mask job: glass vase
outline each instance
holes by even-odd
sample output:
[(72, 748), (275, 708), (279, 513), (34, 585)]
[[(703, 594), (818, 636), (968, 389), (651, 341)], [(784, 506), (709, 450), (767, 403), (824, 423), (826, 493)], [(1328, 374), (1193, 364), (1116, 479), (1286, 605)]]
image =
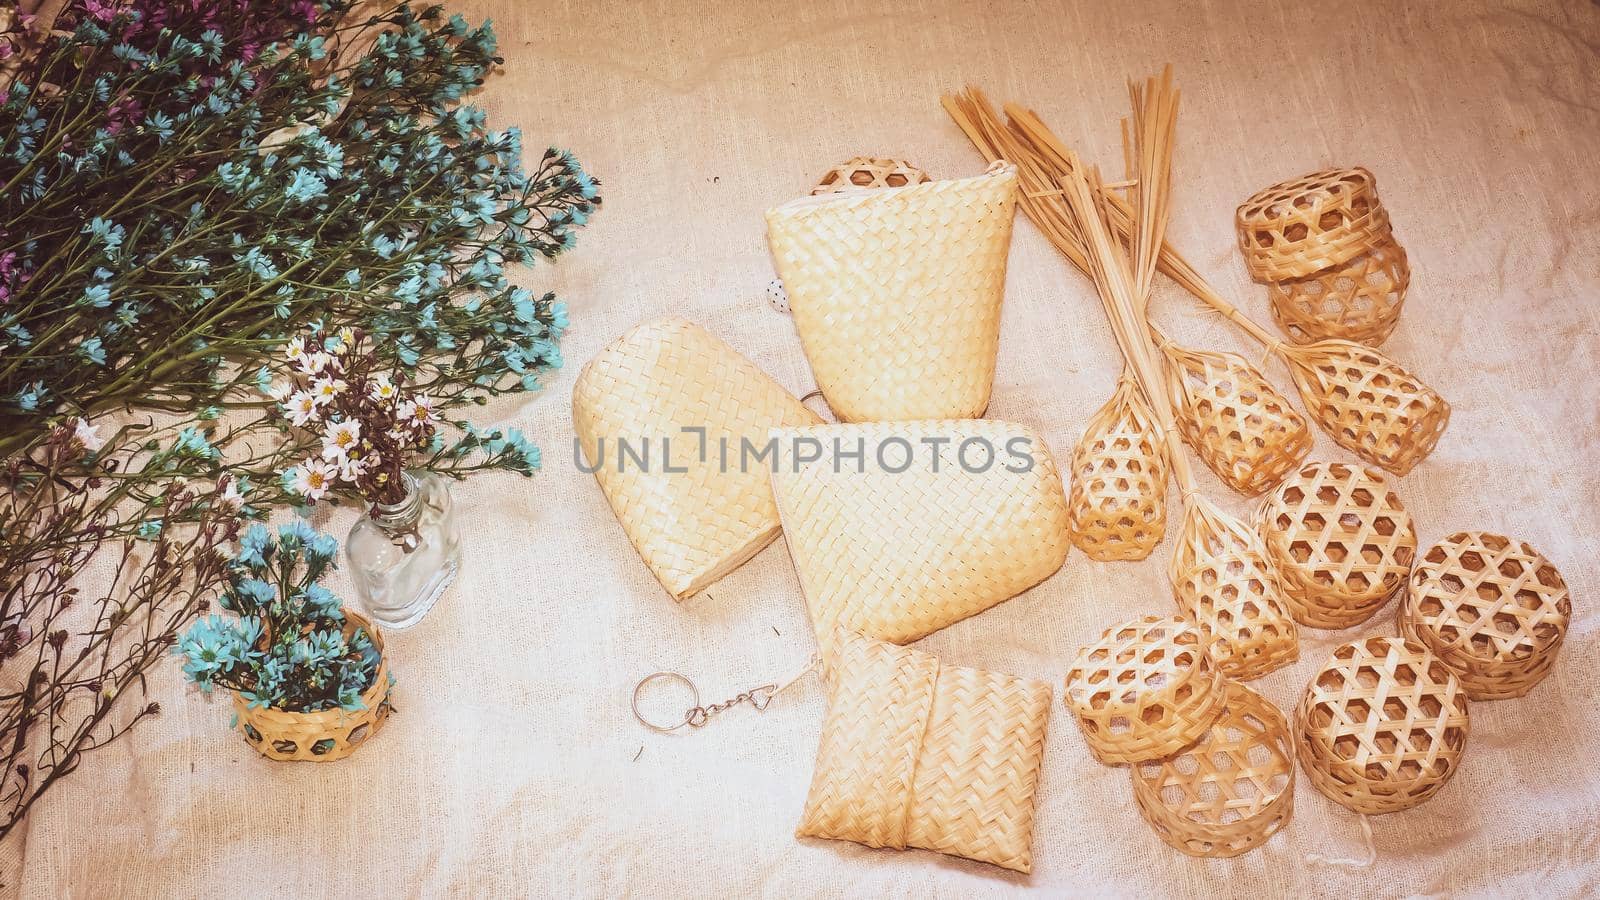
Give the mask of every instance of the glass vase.
[(345, 548), (358, 598), (375, 624), (394, 629), (406, 628), (420, 620), (452, 583), (459, 568), (460, 540), (453, 514), (453, 499), (447, 482), (434, 473), (409, 473), (404, 474), (405, 496), (394, 504), (373, 504), (351, 529)]

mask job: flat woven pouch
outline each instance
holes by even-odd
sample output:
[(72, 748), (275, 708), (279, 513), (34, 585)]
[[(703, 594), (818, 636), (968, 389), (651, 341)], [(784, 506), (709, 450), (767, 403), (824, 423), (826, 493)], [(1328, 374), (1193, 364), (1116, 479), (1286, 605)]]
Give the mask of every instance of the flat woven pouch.
[(603, 350), (581, 371), (573, 392), (573, 420), (579, 443), (625, 533), (658, 580), (676, 600), (687, 598), (738, 567), (773, 540), (781, 529), (766, 467), (744, 461), (743, 440), (760, 450), (773, 427), (814, 424), (820, 419), (752, 363), (704, 329), (686, 321), (669, 319), (636, 326)]
[(838, 627), (895, 643), (907, 643), (994, 606), (1047, 578), (1063, 564), (1070, 546), (1067, 507), (1060, 475), (1042, 437), (1026, 425), (990, 420), (939, 420), (931, 421), (828, 425), (776, 430), (778, 460), (772, 482), (790, 551), (820, 644), (825, 645)]
[(930, 654), (842, 632), (832, 642), (838, 650), (824, 663), (829, 699), (813, 780), (796, 836), (854, 841), (873, 848), (928, 849), (1027, 873), (1031, 872), (1035, 797), (1051, 698), (1048, 684), (977, 669), (946, 665)]
[(978, 417), (989, 403), (998, 346), (1001, 305), (1017, 190), (1017, 173), (1011, 164), (998, 163), (978, 177), (805, 197), (768, 211), (768, 241), (793, 312), (796, 329), (821, 391), (837, 417), (845, 422)]

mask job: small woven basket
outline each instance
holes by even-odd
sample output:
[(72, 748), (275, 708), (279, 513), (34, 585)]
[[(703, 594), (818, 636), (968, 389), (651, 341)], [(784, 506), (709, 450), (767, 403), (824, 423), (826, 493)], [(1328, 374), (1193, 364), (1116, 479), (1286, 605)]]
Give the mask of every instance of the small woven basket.
[[(743, 441), (763, 449), (773, 426), (816, 424), (821, 419), (748, 360), (698, 325), (675, 319), (638, 325), (601, 351), (581, 371), (573, 390), (573, 420), (578, 440), (607, 499), (633, 545), (669, 594), (681, 601), (737, 568), (777, 537), (780, 525), (765, 466), (746, 464)], [(626, 456), (623, 441), (644, 457)]]
[(1432, 451), (1448, 425), (1451, 410), (1448, 403), (1407, 369), (1372, 348), (1344, 340), (1326, 340), (1300, 347), (1284, 346), (1280, 349), (1309, 412), (1334, 441), (1368, 462), (1400, 476), (1406, 474)]
[(1325, 629), (1342, 629), (1366, 621), (1405, 583), (1417, 547), (1413, 520), (1382, 476), (1376, 471), (1344, 463), (1310, 463), (1282, 484), (1263, 504), (1259, 522), (1269, 560), (1278, 576), (1288, 610), (1299, 624)]
[(1169, 363), (1167, 371), (1171, 395), (1176, 402), (1178, 431), (1185, 441), (1221, 480), (1236, 491), (1252, 496), (1271, 488), (1299, 466), (1310, 451), (1313, 439), (1307, 422), (1253, 365), (1234, 353), (1189, 350), (1164, 340), (1161, 347)]
[(1373, 346), (1381, 345), (1396, 328), (1411, 275), (1405, 250), (1391, 238), (1377, 242), (1365, 252), (1344, 263), (1303, 278), (1272, 282), (1267, 286), (1273, 320), (1297, 345), (1325, 339), (1341, 339)]
[(1196, 742), (1214, 722), (1223, 709), (1225, 678), (1207, 651), (1200, 631), (1189, 621), (1179, 617), (1148, 616), (1106, 630), (1098, 641), (1082, 649), (1065, 679), (1065, 701), (1081, 727), (1086, 742), (1097, 760), (1108, 765), (1132, 764), (1167, 757)]
[(1466, 532), (1454, 534), (1422, 553), (1411, 574), (1409, 595), (1398, 616), (1401, 633), (1427, 648), (1456, 673), (1471, 700), (1498, 700), (1524, 696), (1550, 672), (1566, 634), (1571, 614), (1571, 602), (1566, 583), (1557, 569), (1530, 545), (1492, 533)]
[(1310, 682), (1297, 710), (1296, 748), (1302, 768), (1317, 790), (1354, 812), (1373, 815), (1404, 810), (1420, 804), (1438, 792), (1457, 770), (1469, 733), (1468, 698), (1456, 676), (1424, 646), (1401, 638), (1374, 637), (1336, 647), (1327, 665)]
[(836, 649), (823, 663), (829, 698), (813, 779), (796, 836), (853, 841), (873, 848), (928, 849), (1027, 873), (1031, 871), (1035, 796), (1052, 691), (1047, 684), (976, 669), (946, 665), (927, 653), (842, 633), (830, 641)]
[(1165, 535), (1167, 460), (1154, 416), (1137, 385), (1124, 373), (1111, 399), (1092, 415), (1071, 456), (1071, 485), (1068, 505), (1072, 542), (1096, 561), (1138, 560), (1146, 558)]
[(853, 158), (829, 171), (810, 192), (812, 196), (862, 189), (892, 188), (928, 182), (932, 179), (925, 171), (904, 160), (861, 156)]
[(988, 608), (1042, 581), (1062, 565), (1068, 552), (1066, 503), (1060, 477), (1043, 439), (1027, 426), (991, 420), (945, 420), (939, 421), (829, 425), (776, 431), (778, 446), (772, 482), (790, 550), (820, 643), (840, 628), (898, 644), (912, 641)]
[(1147, 821), (1165, 843), (1190, 856), (1213, 858), (1235, 857), (1261, 845), (1288, 823), (1293, 808), (1294, 760), (1290, 726), (1280, 710), (1244, 685), (1226, 684), (1224, 710), (1196, 744), (1170, 757), (1130, 767), (1135, 801)]
[(819, 386), (835, 415), (847, 422), (977, 417), (989, 403), (999, 338), (1000, 314), (1017, 188), (1016, 168), (1002, 163), (978, 177), (802, 198), (767, 212), (769, 244), (793, 312), (796, 329)]
[(1240, 243), (1250, 275), (1260, 283), (1303, 278), (1344, 263), (1391, 236), (1390, 218), (1378, 197), (1375, 178), (1364, 168), (1331, 168), (1273, 185), (1248, 198), (1237, 210), (1236, 221)]
[[(372, 683), (362, 694), (363, 709), (352, 711), (337, 708), (313, 712), (295, 712), (267, 707), (253, 707), (237, 693), (234, 697), (235, 726), (253, 748), (267, 758), (278, 761), (304, 761), (327, 762), (345, 758), (369, 741), (384, 725), (393, 709), (390, 700), (392, 685), (386, 658), (381, 658)], [(343, 632), (348, 639), (358, 628), (367, 632), (381, 656), (385, 650), (381, 632), (365, 617), (346, 609)]]

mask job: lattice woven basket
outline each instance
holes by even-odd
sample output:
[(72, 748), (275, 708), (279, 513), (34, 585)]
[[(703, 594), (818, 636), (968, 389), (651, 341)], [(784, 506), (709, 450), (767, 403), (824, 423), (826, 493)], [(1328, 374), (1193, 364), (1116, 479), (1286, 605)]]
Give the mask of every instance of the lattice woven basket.
[(1168, 459), (1153, 414), (1136, 384), (1124, 373), (1111, 399), (1091, 416), (1071, 455), (1071, 483), (1068, 504), (1071, 540), (1092, 559), (1099, 561), (1139, 560), (1148, 556), (1165, 534)]
[(1424, 646), (1401, 638), (1374, 637), (1336, 647), (1327, 665), (1311, 680), (1297, 710), (1296, 746), (1301, 766), (1316, 789), (1352, 811), (1373, 815), (1409, 809), (1434, 796), (1457, 771), (1469, 732), (1468, 698), (1456, 676)]
[(1405, 582), (1417, 549), (1413, 520), (1380, 472), (1341, 463), (1313, 462), (1285, 481), (1262, 505), (1259, 524), (1269, 559), (1283, 588), (1284, 602), (1296, 622), (1316, 628), (1341, 629), (1367, 621)]
[(1391, 228), (1388, 214), (1378, 197), (1375, 178), (1365, 168), (1329, 168), (1270, 186), (1247, 199), (1237, 210), (1236, 219), (1240, 246), (1252, 278), (1260, 282), (1302, 278), (1349, 261), (1390, 236)]
[(1223, 711), (1203, 736), (1193, 745), (1170, 757), (1130, 766), (1135, 801), (1147, 821), (1164, 842), (1190, 856), (1214, 858), (1235, 857), (1261, 845), (1288, 823), (1293, 808), (1294, 754), (1289, 723), (1275, 706), (1243, 685), (1227, 683)]
[(1300, 347), (1284, 346), (1279, 349), (1310, 413), (1335, 442), (1363, 459), (1399, 476), (1407, 473), (1432, 451), (1448, 425), (1451, 411), (1449, 404), (1407, 369), (1372, 348), (1344, 340), (1326, 340)]
[(778, 460), (771, 479), (791, 553), (819, 640), (825, 642), (837, 627), (896, 643), (911, 641), (984, 610), (1038, 583), (1060, 568), (1069, 550), (1065, 496), (1055, 465), (1041, 436), (1026, 426), (991, 420), (938, 420), (932, 421), (833, 425), (777, 430)]
[(1308, 423), (1255, 367), (1234, 353), (1186, 349), (1164, 340), (1161, 348), (1169, 363), (1166, 368), (1171, 394), (1177, 404), (1177, 430), (1202, 461), (1230, 487), (1251, 497), (1272, 487), (1297, 468), (1313, 446)]
[[(633, 545), (669, 594), (682, 601), (744, 563), (779, 534), (780, 525), (765, 465), (744, 463), (742, 440), (762, 449), (773, 426), (816, 424), (821, 419), (753, 364), (701, 327), (682, 320), (665, 320), (636, 326), (600, 352), (581, 371), (573, 391), (573, 418), (577, 437), (603, 491)], [(647, 454), (648, 465), (623, 455), (620, 440)]]
[(1457, 675), (1471, 700), (1498, 700), (1524, 696), (1550, 672), (1566, 634), (1571, 615), (1571, 601), (1567, 586), (1558, 569), (1530, 545), (1493, 533), (1465, 532), (1454, 534), (1422, 553), (1411, 574), (1409, 594), (1398, 615), (1400, 632), (1435, 653)]
[(988, 405), (995, 367), (1005, 275), (1017, 189), (1016, 168), (1000, 163), (978, 177), (803, 198), (767, 212), (769, 245), (789, 299), (799, 338), (830, 409), (844, 422), (977, 417)]
[[(363, 709), (352, 711), (337, 708), (312, 712), (294, 712), (267, 707), (253, 707), (237, 693), (234, 697), (235, 727), (255, 750), (272, 760), (329, 762), (345, 758), (367, 743), (385, 724), (393, 709), (390, 699), (393, 681), (384, 658), (379, 661), (372, 683), (362, 694)], [(366, 631), (381, 657), (384, 647), (381, 632), (366, 618), (347, 609), (343, 631), (348, 639), (358, 628)]]
[(1273, 320), (1296, 343), (1303, 344), (1325, 339), (1341, 339), (1378, 347), (1390, 336), (1398, 322), (1411, 275), (1404, 249), (1391, 238), (1380, 241), (1361, 254), (1344, 263), (1303, 278), (1271, 282), (1267, 288)]
[(824, 660), (829, 699), (813, 779), (797, 836), (854, 841), (875, 848), (919, 848), (959, 856), (1026, 873), (1031, 872), (1034, 803), (1051, 697), (1049, 685), (983, 670), (947, 665), (929, 654), (843, 632), (831, 641), (837, 650)]
[(1131, 764), (1169, 756), (1200, 739), (1223, 709), (1225, 677), (1206, 650), (1203, 637), (1194, 624), (1180, 617), (1148, 616), (1108, 629), (1097, 641), (1083, 648), (1065, 678), (1065, 702), (1079, 723), (1086, 742), (1097, 761), (1111, 765)]
[(901, 187), (928, 182), (932, 179), (926, 172), (905, 160), (860, 156), (851, 159), (829, 171), (810, 192), (813, 196), (817, 195), (846, 192), (851, 190)]

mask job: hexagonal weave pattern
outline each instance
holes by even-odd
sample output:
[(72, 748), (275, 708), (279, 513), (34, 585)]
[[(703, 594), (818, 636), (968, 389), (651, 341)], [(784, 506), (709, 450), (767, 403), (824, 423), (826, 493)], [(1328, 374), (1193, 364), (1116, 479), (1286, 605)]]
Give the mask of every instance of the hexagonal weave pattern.
[(1159, 435), (1154, 417), (1137, 385), (1124, 372), (1111, 399), (1090, 417), (1084, 435), (1074, 447), (1071, 458), (1071, 483), (1068, 504), (1072, 542), (1096, 561), (1139, 560), (1148, 556), (1165, 534), (1167, 467), (1166, 447)]
[(1329, 168), (1273, 185), (1248, 198), (1237, 210), (1236, 221), (1240, 246), (1252, 278), (1262, 282), (1304, 277), (1352, 259), (1391, 234), (1389, 217), (1378, 197), (1375, 178), (1365, 168)]
[(1214, 473), (1232, 489), (1252, 496), (1268, 490), (1301, 464), (1313, 445), (1308, 423), (1256, 368), (1235, 353), (1189, 350), (1166, 341), (1161, 347), (1169, 363), (1166, 369), (1172, 395), (1177, 404), (1177, 425), (1181, 436)]
[(1469, 733), (1468, 698), (1455, 674), (1422, 645), (1401, 638), (1374, 637), (1336, 647), (1327, 665), (1311, 680), (1297, 710), (1296, 745), (1300, 763), (1313, 785), (1325, 795), (1353, 811), (1365, 814), (1382, 814), (1411, 808), (1434, 796), (1455, 773)]
[(1267, 287), (1272, 318), (1294, 343), (1304, 344), (1323, 339), (1342, 339), (1373, 346), (1382, 345), (1397, 325), (1411, 274), (1404, 249), (1390, 238), (1346, 262), (1303, 278), (1271, 282)]
[(877, 158), (861, 156), (851, 159), (829, 171), (811, 191), (812, 195), (846, 192), (851, 190), (901, 187), (928, 182), (932, 179), (926, 172), (907, 161), (889, 158)]
[(1280, 348), (1305, 405), (1318, 424), (1336, 443), (1372, 464), (1398, 475), (1406, 474), (1433, 450), (1448, 425), (1451, 409), (1447, 402), (1407, 369), (1372, 348), (1342, 340), (1326, 340), (1300, 347), (1284, 346)]
[(1409, 594), (1398, 615), (1401, 632), (1429, 649), (1456, 673), (1472, 700), (1508, 699), (1525, 695), (1550, 672), (1566, 634), (1572, 610), (1567, 585), (1555, 566), (1528, 544), (1487, 532), (1463, 532), (1451, 536), (1423, 552), (1411, 574)]

